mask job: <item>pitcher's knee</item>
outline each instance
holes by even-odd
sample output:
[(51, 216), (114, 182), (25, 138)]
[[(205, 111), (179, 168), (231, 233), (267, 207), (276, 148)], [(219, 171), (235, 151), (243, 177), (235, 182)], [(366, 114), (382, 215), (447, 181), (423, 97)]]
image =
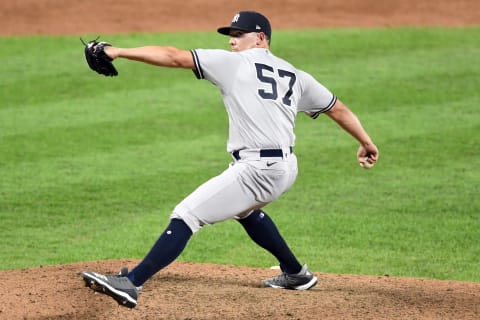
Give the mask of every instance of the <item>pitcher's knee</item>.
[(204, 223), (201, 222), (198, 217), (191, 213), (191, 211), (185, 208), (182, 208), (177, 206), (174, 210), (170, 216), (171, 219), (180, 219), (184, 221), (187, 226), (191, 229), (192, 233), (195, 233), (200, 230)]

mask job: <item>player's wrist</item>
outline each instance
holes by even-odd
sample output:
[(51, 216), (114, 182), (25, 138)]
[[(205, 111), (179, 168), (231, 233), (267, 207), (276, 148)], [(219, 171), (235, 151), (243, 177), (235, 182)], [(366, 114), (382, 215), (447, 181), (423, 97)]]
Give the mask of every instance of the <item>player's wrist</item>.
[(109, 47), (105, 47), (104, 50), (108, 57), (109, 57), (113, 60), (119, 57), (119, 48), (118, 48), (111, 46), (107, 46)]

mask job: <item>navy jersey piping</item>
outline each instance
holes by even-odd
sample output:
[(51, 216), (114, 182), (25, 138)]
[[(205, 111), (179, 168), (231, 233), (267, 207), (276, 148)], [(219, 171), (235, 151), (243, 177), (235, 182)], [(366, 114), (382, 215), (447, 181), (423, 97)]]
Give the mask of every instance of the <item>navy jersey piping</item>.
[(195, 50), (190, 50), (194, 63), (195, 69), (192, 70), (197, 78), (198, 79), (204, 79), (204, 76), (203, 71), (201, 67), (200, 62), (198, 58), (198, 56)]
[(332, 99), (325, 109), (322, 110), (317, 112), (312, 115), (311, 116), (312, 119), (316, 119), (322, 113), (324, 113), (330, 110), (335, 104), (337, 100), (337, 98), (334, 94), (332, 98)]

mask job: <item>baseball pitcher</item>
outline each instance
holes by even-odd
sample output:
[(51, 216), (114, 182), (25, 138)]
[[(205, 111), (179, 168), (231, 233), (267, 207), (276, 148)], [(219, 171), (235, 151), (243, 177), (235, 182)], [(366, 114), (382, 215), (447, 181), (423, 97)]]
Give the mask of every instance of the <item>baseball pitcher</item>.
[(129, 272), (125, 267), (118, 275), (105, 275), (89, 271), (81, 273), (88, 286), (113, 298), (121, 305), (131, 308), (136, 307), (140, 289), (146, 281), (177, 258), (185, 247), (192, 234), (198, 231), (205, 225), (217, 223), (229, 219), (236, 219), (255, 243), (270, 252), (279, 262), (282, 274), (262, 281), (264, 287), (301, 290), (309, 289), (317, 284), (317, 278), (306, 265), (299, 262), (271, 219), (262, 208), (289, 190), (297, 176), (297, 159), (294, 151), (295, 139), (294, 130), (296, 117), (299, 111), (314, 119), (324, 113), (358, 141), (357, 159), (360, 164), (371, 166), (378, 160), (379, 152), (357, 117), (331, 92), (310, 75), (275, 55), (269, 50), (272, 33), (268, 19), (260, 13), (251, 11), (240, 11), (234, 17), (229, 26), (219, 28), (217, 32), (229, 36), (231, 51), (206, 49), (183, 50), (167, 46), (149, 46), (133, 48), (118, 48), (104, 42), (90, 41), (85, 47), (85, 54), (89, 67), (102, 75), (113, 76), (119, 74), (111, 62), (119, 58), (134, 60), (157, 66), (190, 69), (198, 79), (206, 79), (220, 90), (229, 121), (229, 134), (227, 148), (232, 157), (232, 162), (225, 171), (202, 184), (175, 207), (170, 218), (170, 223), (141, 262)]

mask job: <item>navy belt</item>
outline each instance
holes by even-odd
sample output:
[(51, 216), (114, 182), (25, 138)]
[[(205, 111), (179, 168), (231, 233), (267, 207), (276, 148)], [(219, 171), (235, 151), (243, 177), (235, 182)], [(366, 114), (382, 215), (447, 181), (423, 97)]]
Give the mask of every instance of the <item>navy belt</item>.
[[(283, 150), (281, 149), (262, 149), (260, 150), (259, 151), (260, 157), (279, 157), (283, 158)], [(240, 151), (242, 150), (237, 150), (233, 152), (232, 151), (232, 155), (236, 160), (240, 160), (241, 159), (240, 155)], [(291, 147), (289, 149), (291, 154), (292, 152), (293, 154), (293, 148)]]

